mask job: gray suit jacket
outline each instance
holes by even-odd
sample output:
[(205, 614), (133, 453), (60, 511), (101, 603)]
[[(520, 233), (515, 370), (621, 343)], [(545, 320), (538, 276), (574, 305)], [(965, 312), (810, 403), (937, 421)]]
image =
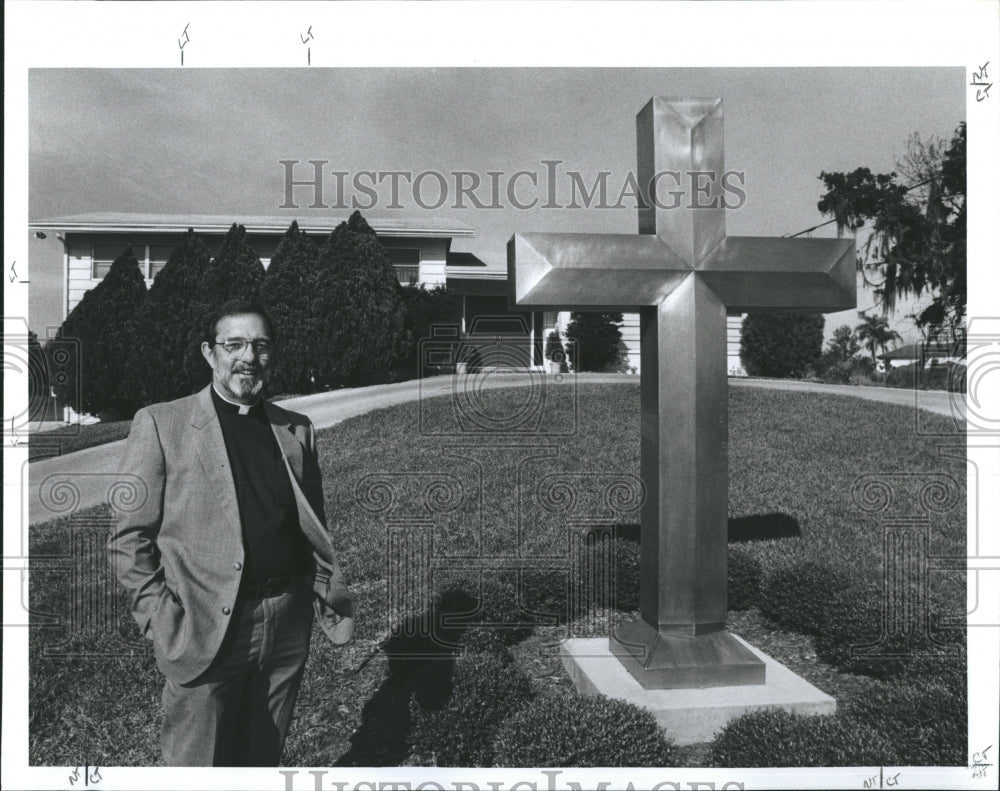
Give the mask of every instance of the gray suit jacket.
[[(136, 412), (120, 469), (139, 477), (147, 489), (141, 505), (120, 514), (107, 544), (109, 560), (119, 580), (131, 595), (132, 612), (144, 636), (152, 640), (158, 667), (167, 677), (184, 684), (200, 675), (216, 656), (234, 608), (244, 561), (244, 550), (235, 487), (219, 422), (208, 387), (196, 394), (170, 402), (152, 405)], [(306, 417), (266, 402), (266, 411), (285, 459), (298, 507), (300, 527), (313, 548), (315, 608), (321, 628), (335, 644), (346, 643), (353, 631), (353, 604), (325, 525), (322, 488), (313, 426)]]

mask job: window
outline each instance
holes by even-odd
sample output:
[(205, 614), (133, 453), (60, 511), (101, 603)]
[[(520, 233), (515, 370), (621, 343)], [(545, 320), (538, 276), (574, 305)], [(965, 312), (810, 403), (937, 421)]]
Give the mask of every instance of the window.
[(101, 280), (106, 275), (115, 259), (123, 253), (127, 245), (111, 244), (93, 244), (93, 258), (92, 279)]
[[(143, 244), (131, 244), (133, 250), (144, 278), (151, 280), (162, 270), (174, 248), (174, 245), (156, 244), (147, 245)], [(111, 265), (125, 250), (129, 245), (128, 240), (114, 243), (93, 243), (93, 252), (92, 279), (97, 280), (103, 279), (110, 269)]]
[(419, 280), (419, 268), (421, 257), (421, 250), (417, 248), (387, 248), (389, 258), (396, 270), (400, 283), (404, 285), (415, 283)]
[(174, 245), (148, 245), (148, 260), (147, 279), (153, 279), (164, 267), (168, 259), (174, 248)]

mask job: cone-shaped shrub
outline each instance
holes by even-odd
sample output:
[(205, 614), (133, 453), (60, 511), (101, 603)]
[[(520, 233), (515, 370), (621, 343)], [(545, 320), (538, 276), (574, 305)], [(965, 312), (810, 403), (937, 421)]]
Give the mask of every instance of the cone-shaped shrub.
[(181, 242), (172, 252), (166, 264), (156, 277), (150, 289), (148, 298), (136, 314), (134, 342), (128, 356), (128, 370), (143, 405), (171, 400), (193, 393), (196, 387), (184, 368), (185, 353), (200, 316), (195, 300), (199, 281), (210, 260), (210, 250), (190, 228)]
[(317, 384), (326, 387), (367, 384), (383, 378), (396, 356), (404, 319), (398, 280), (392, 264), (374, 232), (359, 213), (355, 212), (348, 221), (337, 226), (322, 246), (311, 315), (315, 316), (320, 349), (315, 360)]
[(197, 317), (188, 339), (184, 359), (184, 370), (195, 391), (211, 381), (211, 373), (200, 351), (204, 325), (213, 311), (226, 302), (235, 299), (254, 300), (265, 276), (265, 271), (257, 253), (248, 241), (244, 226), (234, 223), (223, 240), (218, 254), (205, 269), (198, 281), (194, 302), (196, 307)]
[(122, 417), (130, 417), (139, 406), (140, 397), (133, 387), (133, 380), (127, 373), (126, 364), (130, 350), (134, 344), (134, 325), (137, 313), (148, 295), (145, 280), (132, 250), (129, 246), (112, 264), (110, 270), (96, 287), (86, 292), (59, 329), (52, 352), (59, 349), (74, 356), (75, 363), (58, 366), (68, 374), (54, 385), (59, 397), (79, 411), (92, 414), (110, 412)]
[(271, 373), (270, 386), (271, 393), (306, 393), (314, 391), (313, 368), (322, 340), (317, 332), (316, 319), (312, 312), (318, 268), (319, 247), (293, 221), (278, 246), (259, 289), (258, 301), (266, 310), (280, 343)]

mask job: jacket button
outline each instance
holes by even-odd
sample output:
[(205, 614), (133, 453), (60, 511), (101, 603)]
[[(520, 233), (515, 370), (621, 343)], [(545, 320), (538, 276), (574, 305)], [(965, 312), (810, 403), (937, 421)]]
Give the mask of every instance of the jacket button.
[(231, 611), (230, 607), (226, 606), (225, 605), (222, 609), (222, 613), (225, 615), (230, 615)]
[(239, 562), (234, 562), (233, 567), (237, 570), (241, 570), (243, 565)]

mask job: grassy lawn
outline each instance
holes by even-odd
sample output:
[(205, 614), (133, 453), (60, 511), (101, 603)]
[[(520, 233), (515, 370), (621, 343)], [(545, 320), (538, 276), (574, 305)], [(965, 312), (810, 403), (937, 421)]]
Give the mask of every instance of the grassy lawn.
[[(440, 435), (456, 422), (452, 401), (444, 398), (382, 410), (319, 432), (328, 522), (359, 605), (358, 627), (352, 644), (334, 651), (317, 633), (285, 754), (286, 766), (448, 764), (447, 750), (434, 744), (447, 730), (438, 713), (473, 735), (498, 725), (464, 721), (449, 692), (468, 655), (494, 650), (530, 680), (530, 694), (575, 696), (555, 651), (561, 638), (602, 634), (635, 609), (636, 512), (626, 487), (639, 475), (639, 393), (637, 384), (580, 386), (576, 431), (570, 435)], [(730, 390), (730, 628), (838, 700), (838, 714), (814, 733), (793, 722), (790, 744), (845, 742), (844, 753), (788, 754), (789, 764), (852, 763), (851, 732), (894, 751), (870, 763), (964, 763), (965, 737), (951, 726), (964, 719), (964, 637), (953, 632), (936, 642), (904, 640), (889, 660), (842, 657), (837, 646), (875, 641), (878, 622), (855, 618), (879, 612), (885, 514), (862, 511), (851, 494), (859, 475), (889, 473), (897, 507), (914, 515), (924, 481), (944, 472), (957, 482), (955, 505), (929, 522), (927, 551), (933, 555), (965, 555), (965, 463), (939, 455), (934, 441), (914, 436), (912, 411), (846, 397), (736, 388)], [(111, 515), (103, 507), (31, 529), (31, 611), (54, 616), (51, 627), (33, 629), (30, 640), (30, 762), (74, 766), (81, 755), (102, 766), (157, 764), (161, 680), (116, 587), (105, 571), (102, 543)], [(572, 568), (594, 568), (593, 546), (570, 552), (572, 537), (617, 524), (614, 548), (617, 596), (600, 600)], [(734, 764), (742, 743), (760, 724), (751, 719), (716, 744), (676, 750), (671, 760), (679, 765)], [(965, 620), (964, 573), (935, 574), (928, 587), (931, 613)], [(479, 393), (478, 410), (493, 415), (514, 416), (527, 402), (525, 389)], [(567, 390), (543, 407), (561, 413), (549, 425), (564, 429), (573, 407)], [(876, 712), (879, 700), (911, 714), (889, 720)], [(111, 610), (98, 618), (91, 603), (103, 596)], [(75, 630), (64, 625), (70, 612), (78, 613)], [(465, 754), (489, 755), (473, 744)], [(589, 518), (587, 528), (566, 528)]]
[(125, 439), (131, 428), (131, 420), (116, 421), (95, 423), (87, 425), (78, 425), (32, 434), (29, 443), (29, 462), (74, 452), (88, 448)]

